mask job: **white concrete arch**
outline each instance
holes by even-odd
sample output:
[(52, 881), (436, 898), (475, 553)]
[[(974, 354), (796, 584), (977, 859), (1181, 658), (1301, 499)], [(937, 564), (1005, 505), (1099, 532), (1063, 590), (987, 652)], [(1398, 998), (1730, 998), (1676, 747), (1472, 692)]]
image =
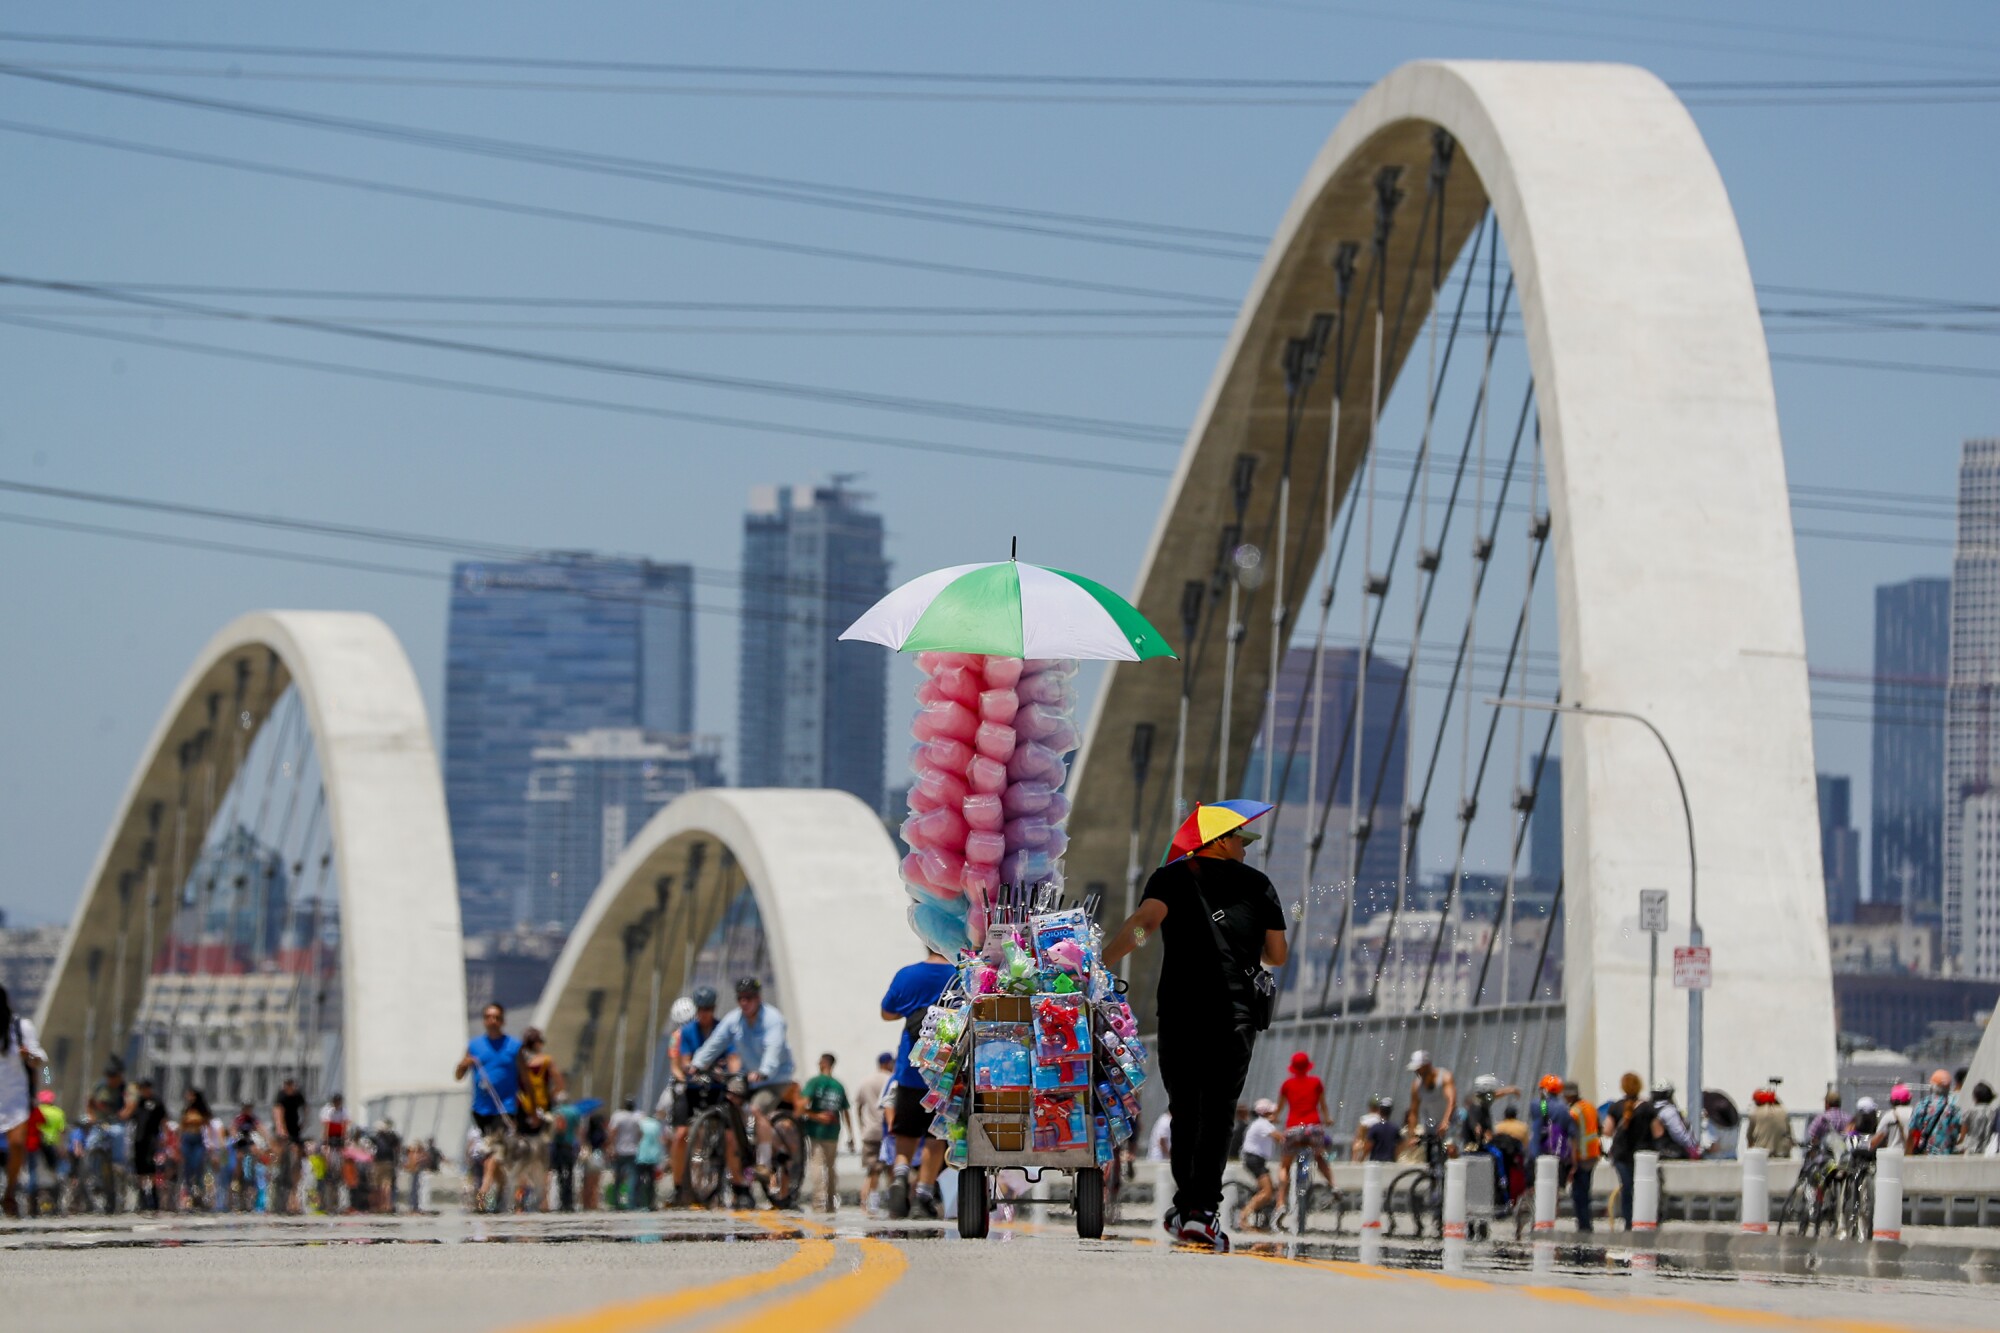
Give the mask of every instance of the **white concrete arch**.
[[(1238, 453), (1259, 456), (1259, 517), (1279, 465), (1284, 407), (1280, 352), (1316, 312), (1338, 308), (1330, 256), (1342, 241), (1370, 242), (1378, 170), (1399, 164), (1407, 193), (1386, 260), (1392, 284), (1409, 264), (1436, 128), (1458, 143), (1445, 201), (1443, 254), (1456, 255), (1489, 199), (1511, 258), (1535, 381), (1552, 511), (1564, 699), (1645, 714), (1668, 737), (1685, 772), (1700, 846), (1701, 916), (1716, 962), (1705, 1045), (1708, 1085), (1743, 1090), (1775, 1072), (1808, 1089), (1833, 1077), (1835, 1054), (1800, 593), (1773, 388), (1749, 267), (1722, 180), (1690, 116), (1662, 81), (1635, 67), (1589, 64), (1423, 62), (1400, 67), (1355, 103), (1318, 156), (1274, 235), (1189, 436), (1140, 575), (1138, 605), (1156, 624), (1177, 625), (1183, 582), (1210, 577), (1217, 533), (1230, 520), (1229, 477)], [(1676, 943), (1688, 921), (1688, 848), (1672, 777), (1654, 739), (1630, 722), (1567, 717), (1563, 724), (1569, 1067), (1594, 1087), (1646, 1066), (1646, 943), (1635, 922), (1640, 888), (1669, 889)], [(1170, 755), (1179, 685), (1174, 674), (1114, 664), (1094, 715), (1077, 784), (1069, 879), (1120, 883), (1134, 793), (1125, 755), (1136, 723), (1151, 721)], [(1265, 604), (1252, 615), (1237, 668), (1231, 771), (1241, 772), (1261, 712), (1271, 631)], [(1335, 484), (1345, 490), (1366, 449), (1372, 323), (1349, 375)], [(1295, 463), (1290, 532), (1303, 535), (1306, 570), (1321, 553), (1315, 485), (1324, 482), (1324, 448), (1303, 446)], [(1664, 1073), (1686, 1070), (1684, 1002), (1662, 984), (1659, 1063)], [(1384, 349), (1385, 392), (1420, 333), (1429, 295), (1418, 282), (1400, 336)], [(1199, 775), (1216, 771), (1197, 726), (1190, 749), (1191, 798), (1213, 798)], [(1299, 439), (1325, 441), (1330, 397), (1324, 375)], [(1196, 699), (1220, 699), (1220, 652), (1196, 665)], [(1149, 798), (1151, 846), (1167, 837), (1165, 801)], [(1293, 613), (1311, 598), (1294, 586)], [(1429, 822), (1449, 831), (1450, 810)]]
[(534, 1015), (559, 1063), (569, 1070), (573, 1096), (640, 1096), (648, 1086), (648, 1060), (672, 1000), (687, 989), (691, 962), (735, 895), (748, 887), (761, 916), (771, 971), (766, 979), (785, 1016), (802, 1080), (822, 1050), (836, 1053), (839, 1073), (850, 1085), (872, 1067), (873, 1056), (899, 1035), (879, 1018), (879, 1001), (895, 969), (922, 958), (922, 949), (901, 924), (907, 900), (897, 875), (898, 855), (880, 818), (851, 794), (834, 790), (704, 789), (680, 797), (656, 813), (635, 836), (599, 884), (552, 971)]
[[(77, 1106), (106, 1055), (122, 1048), (144, 988), (150, 943), (166, 941), (177, 885), (170, 882), (174, 823), (187, 770), (213, 771), (214, 797), (220, 800), (257, 731), (288, 683), (297, 688), (315, 743), (339, 888), (344, 1068), (333, 1083), (357, 1109), (379, 1096), (449, 1087), (451, 1067), (465, 1040), (463, 954), (454, 864), (432, 735), (416, 678), (398, 640), (381, 619), (362, 613), (278, 611), (246, 614), (222, 629), (198, 655), (155, 729), (88, 879), (36, 1017), (47, 1048), (60, 1061), (59, 1086), (68, 1106)], [(196, 847), (205, 830), (189, 824), (186, 845)]]

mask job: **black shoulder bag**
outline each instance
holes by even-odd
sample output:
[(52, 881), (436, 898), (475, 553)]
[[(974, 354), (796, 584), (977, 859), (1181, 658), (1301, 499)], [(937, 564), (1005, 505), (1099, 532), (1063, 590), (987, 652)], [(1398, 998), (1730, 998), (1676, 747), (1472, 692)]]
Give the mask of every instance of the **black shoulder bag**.
[[(1250, 1023), (1254, 1031), (1262, 1032), (1268, 1029), (1274, 1019), (1276, 1000), (1275, 980), (1269, 971), (1259, 963), (1242, 969), (1248, 992), (1244, 999)], [(1226, 970), (1234, 965), (1231, 951), (1219, 928), (1219, 914), (1212, 909), (1201, 889), (1198, 869), (1190, 857), (1189, 873), (1195, 895), (1210, 929), (1221, 962)]]

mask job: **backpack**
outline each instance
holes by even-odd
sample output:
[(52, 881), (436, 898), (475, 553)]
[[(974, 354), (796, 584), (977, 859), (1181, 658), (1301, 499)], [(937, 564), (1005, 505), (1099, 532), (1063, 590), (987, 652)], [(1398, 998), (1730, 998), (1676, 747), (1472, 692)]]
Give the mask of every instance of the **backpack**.
[(1539, 1126), (1538, 1140), (1534, 1146), (1534, 1154), (1553, 1156), (1562, 1161), (1568, 1161), (1572, 1155), (1571, 1130), (1564, 1122), (1555, 1119), (1550, 1113), (1549, 1099), (1545, 1096), (1540, 1101), (1538, 1122)]

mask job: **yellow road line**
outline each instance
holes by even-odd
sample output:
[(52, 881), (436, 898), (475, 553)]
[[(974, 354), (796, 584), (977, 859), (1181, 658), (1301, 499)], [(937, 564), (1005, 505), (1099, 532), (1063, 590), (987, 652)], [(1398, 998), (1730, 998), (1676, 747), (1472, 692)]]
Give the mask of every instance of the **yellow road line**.
[[(835, 1255), (835, 1244), (822, 1233), (800, 1240), (792, 1254), (772, 1268), (658, 1295), (620, 1302), (575, 1314), (515, 1326), (506, 1333), (627, 1333), (703, 1313), (805, 1281), (829, 1267)], [(791, 1232), (795, 1226), (751, 1216), (743, 1219), (772, 1231)]]
[(1512, 1285), (1420, 1270), (1382, 1268), (1345, 1261), (1301, 1259), (1244, 1252), (1250, 1257), (1271, 1263), (1308, 1268), (1373, 1280), (1412, 1281), (1447, 1289), (1485, 1293), (1511, 1292), (1539, 1301), (1631, 1315), (1677, 1314), (1699, 1317), (1717, 1323), (1792, 1330), (1798, 1333), (1928, 1333), (1905, 1325), (1791, 1315), (1748, 1308), (1717, 1305), (1678, 1298), (1629, 1294), (1607, 1295), (1575, 1288), (1540, 1285)]
[(862, 1254), (858, 1269), (820, 1283), (806, 1291), (771, 1304), (746, 1317), (722, 1325), (716, 1333), (819, 1333), (840, 1328), (864, 1313), (902, 1277), (909, 1259), (892, 1243), (865, 1236), (852, 1239)]

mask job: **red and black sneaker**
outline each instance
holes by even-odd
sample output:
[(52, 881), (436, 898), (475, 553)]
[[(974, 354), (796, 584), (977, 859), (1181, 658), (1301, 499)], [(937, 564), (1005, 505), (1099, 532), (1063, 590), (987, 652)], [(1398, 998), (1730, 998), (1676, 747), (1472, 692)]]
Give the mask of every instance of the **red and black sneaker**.
[(1220, 1253), (1227, 1253), (1230, 1249), (1229, 1237), (1222, 1229), (1216, 1216), (1212, 1214), (1198, 1214), (1190, 1217), (1183, 1222), (1178, 1231), (1178, 1240), (1183, 1244), (1206, 1247)]

